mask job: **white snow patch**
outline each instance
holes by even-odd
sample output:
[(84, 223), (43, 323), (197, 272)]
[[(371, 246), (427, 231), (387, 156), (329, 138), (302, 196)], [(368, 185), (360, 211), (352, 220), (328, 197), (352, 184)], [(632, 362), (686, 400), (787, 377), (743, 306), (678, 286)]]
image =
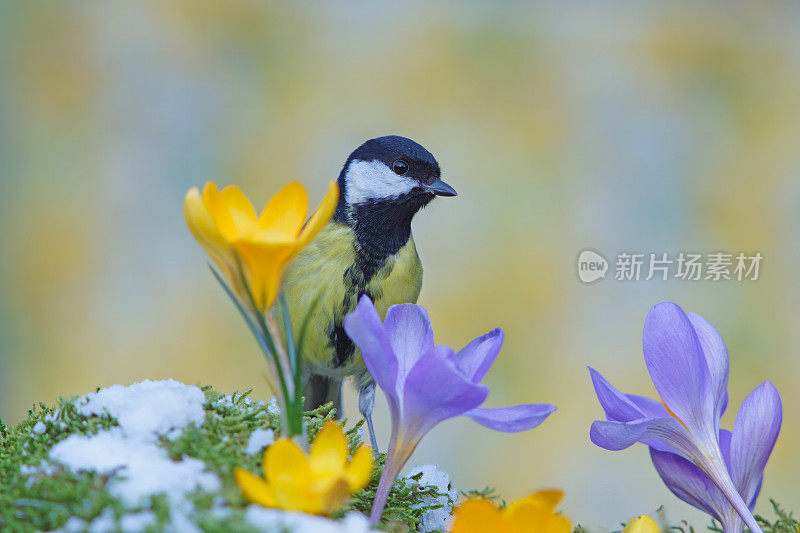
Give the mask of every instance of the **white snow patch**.
[(118, 529), (112, 508), (106, 508), (103, 512), (90, 523), (88, 529), (88, 533), (111, 533)]
[(55, 475), (58, 471), (57, 467), (45, 461), (41, 461), (38, 466), (21, 464), (20, 467), (20, 473), (29, 478), (26, 481), (26, 487), (29, 488), (35, 484), (42, 476), (47, 477)]
[(32, 430), (35, 433), (40, 435), (46, 432), (47, 428), (45, 424), (41, 421), (38, 421), (34, 426)]
[(87, 525), (85, 521), (79, 518), (75, 517), (70, 517), (64, 525), (61, 530), (55, 530), (53, 533), (61, 532), (66, 533), (77, 533), (86, 531)]
[(227, 501), (223, 497), (215, 497), (212, 503), (211, 513), (214, 518), (218, 520), (222, 520), (229, 516), (231, 511), (230, 507), (227, 505)]
[(280, 410), (275, 397), (274, 396), (269, 399), (269, 400), (267, 404), (267, 412), (270, 414), (274, 415), (278, 415), (280, 414)]
[(156, 517), (152, 511), (140, 511), (142, 512), (128, 513), (122, 516), (119, 521), (119, 526), (123, 533), (139, 533), (143, 531), (148, 527), (156, 524)]
[(264, 429), (258, 428), (250, 436), (247, 445), (244, 452), (251, 455), (261, 452), (265, 448), (274, 442), (274, 433), (272, 429)]
[(374, 531), (370, 528), (368, 518), (356, 512), (349, 512), (343, 519), (338, 521), (304, 513), (281, 511), (283, 510), (265, 508), (257, 505), (250, 505), (246, 512), (246, 519), (249, 524), (261, 531), (272, 532), (283, 528), (295, 533), (366, 533)]
[(202, 533), (202, 531), (190, 517), (192, 513), (192, 507), (189, 505), (183, 505), (184, 509), (177, 510), (174, 506), (171, 510), (170, 517), (170, 525), (164, 530), (170, 533)]
[(77, 411), (84, 416), (98, 415), (103, 417), (106, 413), (117, 420), (122, 431), (126, 434), (149, 440), (154, 440), (176, 428), (180, 429), (191, 423), (201, 427), (205, 414), (203, 407), (205, 396), (202, 390), (196, 386), (186, 385), (171, 379), (160, 381), (145, 380), (129, 386), (113, 385), (102, 389), (98, 392), (85, 395), (76, 402)]
[(196, 489), (211, 491), (219, 490), (220, 482), (215, 474), (204, 471), (204, 464), (201, 460), (187, 457), (177, 462), (169, 459), (166, 450), (153, 443), (130, 437), (119, 428), (112, 428), (90, 436), (73, 435), (55, 445), (50, 452), (50, 458), (60, 462), (73, 471), (86, 470), (105, 474), (120, 473), (109, 482), (109, 491), (120, 498), (129, 506), (135, 506), (150, 495), (164, 493), (174, 502), (181, 501), (185, 494)]
[[(421, 516), (418, 531), (422, 533), (427, 533), (437, 530), (449, 530), (450, 516), (452, 512), (452, 505), (444, 495), (436, 498), (425, 498), (417, 507), (433, 505), (443, 505), (440, 508), (424, 512)], [(419, 486), (433, 486), (441, 493), (448, 494), (450, 501), (456, 502), (458, 498), (458, 492), (451, 486), (448, 473), (438, 469), (436, 464), (424, 464), (413, 467), (406, 476), (407, 478), (423, 472), (418, 482)]]

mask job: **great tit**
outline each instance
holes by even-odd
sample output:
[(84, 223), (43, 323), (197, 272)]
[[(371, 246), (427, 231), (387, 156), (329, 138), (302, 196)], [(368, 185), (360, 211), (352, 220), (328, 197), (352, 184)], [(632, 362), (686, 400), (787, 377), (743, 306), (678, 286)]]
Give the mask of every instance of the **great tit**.
[(391, 304), (416, 303), (421, 289), (423, 271), (411, 231), (411, 223), (415, 214), (437, 196), (456, 196), (456, 191), (440, 179), (440, 167), (433, 155), (419, 144), (407, 138), (391, 135), (368, 140), (349, 155), (338, 177), (339, 199), (335, 214), (310, 244), (294, 259), (285, 276), (283, 289), (297, 346), (302, 346), (304, 361), (304, 391), (307, 409), (332, 401), (341, 415), (341, 385), (346, 376), (354, 376), (359, 395), (359, 410), (366, 420), (373, 449), (377, 448), (371, 417), (374, 402), (375, 384), (365, 366), (360, 353), (346, 334), (343, 326), (345, 316), (354, 309), (361, 295), (368, 295), (383, 318)]

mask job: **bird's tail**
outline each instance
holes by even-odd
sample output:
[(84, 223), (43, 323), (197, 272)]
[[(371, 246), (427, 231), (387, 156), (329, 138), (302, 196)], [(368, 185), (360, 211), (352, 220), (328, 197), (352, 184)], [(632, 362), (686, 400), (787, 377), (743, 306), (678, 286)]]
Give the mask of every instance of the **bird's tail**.
[(342, 401), (341, 396), (342, 380), (316, 374), (309, 374), (306, 379), (304, 387), (305, 403), (306, 410), (312, 410), (328, 402), (333, 402), (337, 418), (342, 417)]

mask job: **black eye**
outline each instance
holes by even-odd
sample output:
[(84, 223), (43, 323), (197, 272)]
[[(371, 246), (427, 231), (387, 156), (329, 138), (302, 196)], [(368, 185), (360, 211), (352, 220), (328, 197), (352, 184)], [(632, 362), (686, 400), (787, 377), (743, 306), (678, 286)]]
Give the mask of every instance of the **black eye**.
[(401, 159), (398, 159), (393, 162), (392, 166), (392, 170), (398, 175), (403, 175), (407, 173), (409, 169), (408, 163)]

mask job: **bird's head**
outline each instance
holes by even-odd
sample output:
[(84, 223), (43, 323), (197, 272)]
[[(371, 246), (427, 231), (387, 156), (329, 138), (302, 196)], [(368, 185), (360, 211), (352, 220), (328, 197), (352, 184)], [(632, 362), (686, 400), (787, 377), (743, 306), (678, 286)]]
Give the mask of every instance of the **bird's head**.
[(433, 155), (419, 144), (407, 138), (398, 136), (385, 136), (366, 141), (349, 156), (338, 178), (340, 190), (339, 214), (348, 218), (357, 217), (359, 212), (379, 210), (388, 216), (395, 215), (410, 222), (410, 218), (436, 196), (456, 196), (456, 191), (440, 179), (440, 167)]

